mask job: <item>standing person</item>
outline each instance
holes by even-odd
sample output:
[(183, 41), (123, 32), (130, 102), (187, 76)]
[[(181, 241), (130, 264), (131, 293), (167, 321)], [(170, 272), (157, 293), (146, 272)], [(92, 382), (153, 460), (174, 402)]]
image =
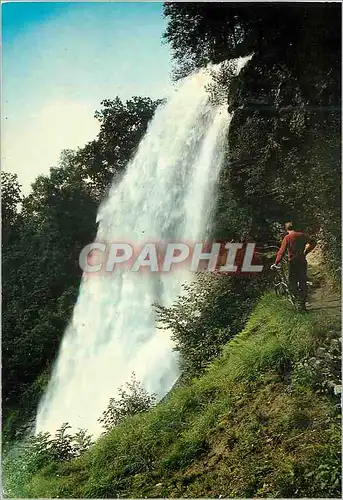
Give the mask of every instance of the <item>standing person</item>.
[(281, 246), (277, 254), (275, 263), (270, 268), (274, 268), (279, 264), (286, 251), (288, 251), (289, 288), (292, 294), (297, 298), (302, 309), (306, 310), (305, 303), (306, 303), (308, 290), (307, 285), (307, 266), (306, 255), (313, 250), (316, 245), (306, 234), (301, 231), (294, 229), (292, 221), (285, 224), (285, 229), (287, 234), (283, 239)]

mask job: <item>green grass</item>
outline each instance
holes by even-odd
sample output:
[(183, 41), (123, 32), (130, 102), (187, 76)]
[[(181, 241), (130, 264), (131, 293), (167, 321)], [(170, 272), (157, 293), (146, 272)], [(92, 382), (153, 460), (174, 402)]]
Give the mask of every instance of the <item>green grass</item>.
[(27, 475), (18, 488), (11, 489), (14, 497), (85, 497), (94, 498), (111, 497), (207, 497), (334, 497), (339, 496), (340, 436), (340, 420), (332, 395), (317, 393), (310, 385), (292, 386), (292, 367), (299, 361), (314, 354), (318, 347), (324, 345), (329, 331), (331, 336), (340, 334), (339, 317), (327, 316), (322, 312), (305, 314), (295, 312), (288, 302), (278, 299), (272, 294), (266, 294), (261, 299), (243, 331), (227, 344), (221, 357), (214, 362), (206, 374), (189, 385), (175, 389), (166, 400), (148, 412), (128, 419), (96, 443), (89, 451), (79, 458), (69, 462), (49, 465), (32, 475)]

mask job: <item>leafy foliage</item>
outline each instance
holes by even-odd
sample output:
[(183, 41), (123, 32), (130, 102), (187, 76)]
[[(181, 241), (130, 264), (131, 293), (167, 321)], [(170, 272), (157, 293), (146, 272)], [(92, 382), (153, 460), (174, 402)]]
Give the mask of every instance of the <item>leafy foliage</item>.
[(1, 201), (2, 223), (2, 245), (8, 245), (10, 237), (15, 237), (16, 228), (18, 224), (19, 215), (18, 212), (18, 204), (22, 201), (21, 188), (17, 175), (1, 171)]
[(340, 343), (341, 339), (337, 338), (330, 338), (320, 347), (319, 347), (312, 357), (305, 358), (294, 365), (292, 373), (292, 384), (295, 388), (304, 385), (309, 385), (315, 390), (320, 393), (328, 392), (340, 397), (341, 393), (341, 347)]
[(19, 185), (17, 174), (8, 173), (8, 172), (1, 171), (1, 193), (2, 211), (2, 215), (3, 219), (9, 222), (17, 217), (17, 212), (16, 205), (21, 201), (22, 197), (20, 191), (20, 183)]
[(103, 426), (107, 432), (109, 431), (120, 423), (126, 418), (133, 415), (147, 411), (155, 404), (157, 395), (148, 393), (136, 379), (133, 372), (130, 382), (125, 383), (125, 388), (121, 386), (118, 390), (119, 396), (117, 399), (111, 398), (107, 408), (103, 413), (99, 421)]
[(171, 332), (176, 345), (175, 349), (181, 354), (181, 369), (184, 378), (200, 376), (212, 360), (220, 354), (225, 344), (241, 330), (253, 308), (256, 300), (265, 288), (267, 283), (263, 276), (247, 277), (199, 273), (196, 281), (184, 286), (184, 294), (169, 308), (156, 305), (159, 320), (163, 326)]
[(92, 444), (92, 438), (86, 431), (81, 429), (72, 436), (67, 430), (71, 428), (66, 422), (56, 432), (55, 436), (51, 436), (50, 432), (40, 433), (37, 435), (32, 435), (4, 450), (4, 483), (7, 494), (14, 497), (22, 495), (26, 484), (33, 475), (43, 468), (58, 462), (68, 461), (72, 459), (80, 456), (88, 450)]
[(100, 121), (100, 131), (97, 139), (89, 143), (77, 152), (75, 161), (91, 188), (94, 196), (97, 200), (101, 200), (113, 179), (119, 179), (129, 161), (133, 156), (141, 139), (146, 131), (149, 123), (157, 107), (163, 101), (159, 100), (154, 101), (145, 97), (133, 97), (124, 104), (117, 96), (114, 100), (107, 99), (101, 102), (102, 109), (96, 112), (95, 117)]
[[(25, 486), (32, 476), (40, 470), (50, 466), (54, 467), (57, 463), (66, 462), (81, 456), (90, 449), (93, 444), (92, 437), (85, 429), (80, 429), (74, 434), (70, 433), (71, 426), (65, 422), (53, 436), (48, 432), (32, 435), (19, 441), (15, 445), (9, 444), (5, 445), (5, 458), (4, 463), (6, 492), (12, 496), (20, 496), (25, 489)], [(140, 413), (146, 412), (155, 405), (157, 396), (146, 391), (132, 373), (131, 381), (118, 389), (119, 395), (117, 399), (111, 398), (107, 408), (99, 419), (107, 433), (128, 418)]]
[[(165, 2), (164, 11), (168, 23), (164, 38), (169, 43), (178, 66), (177, 71), (183, 75), (210, 63), (217, 63), (237, 57), (245, 56), (254, 53), (277, 60), (285, 59), (298, 62), (298, 57), (307, 58), (308, 50), (320, 52), (324, 45), (336, 50), (340, 43), (340, 6), (333, 4), (324, 6), (315, 4), (271, 5), (260, 3), (213, 3)], [(339, 54), (332, 49), (329, 60), (339, 63)], [(299, 45), (301, 50), (296, 52)], [(310, 31), (313, 37), (308, 36)]]

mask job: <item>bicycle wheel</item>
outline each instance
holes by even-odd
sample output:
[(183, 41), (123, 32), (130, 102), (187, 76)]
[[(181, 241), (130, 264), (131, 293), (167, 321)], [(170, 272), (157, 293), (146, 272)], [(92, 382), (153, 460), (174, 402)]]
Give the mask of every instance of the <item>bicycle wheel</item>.
[(288, 285), (286, 285), (286, 295), (289, 301), (293, 306), (297, 307), (298, 303), (298, 299), (297, 298), (290, 290)]
[(295, 296), (294, 296), (288, 289), (287, 294), (288, 299), (293, 306), (297, 306), (298, 302)]
[(288, 293), (287, 286), (282, 282), (278, 282), (280, 283), (275, 283), (275, 285), (274, 286), (276, 295), (281, 296), (279, 297), (283, 296), (284, 297), (288, 295)]

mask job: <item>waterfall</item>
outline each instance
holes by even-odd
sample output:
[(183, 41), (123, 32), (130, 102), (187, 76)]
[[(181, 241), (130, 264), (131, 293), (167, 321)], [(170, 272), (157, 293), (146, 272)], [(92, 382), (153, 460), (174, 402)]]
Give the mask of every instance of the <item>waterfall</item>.
[[(36, 433), (43, 431), (55, 432), (64, 422), (69, 422), (73, 429), (84, 428), (97, 437), (102, 430), (98, 420), (111, 398), (116, 396), (118, 387), (130, 380), (132, 372), (148, 391), (156, 393), (161, 398), (170, 390), (179, 375), (177, 358), (169, 332), (157, 328), (153, 302), (169, 306), (182, 291), (182, 283), (193, 278), (185, 269), (167, 272), (133, 272), (115, 269), (112, 274), (84, 275), (71, 321), (66, 330), (47, 390), (40, 403), (36, 420)], [(97, 218), (99, 225), (96, 240), (103, 243), (128, 242), (135, 246), (152, 241), (159, 242), (174, 241), (190, 243), (206, 240), (214, 204), (216, 185), (222, 164), (230, 118), (224, 105), (212, 105), (206, 87), (212, 78), (208, 70), (202, 70), (181, 81), (167, 102), (159, 106), (135, 155), (128, 165), (121, 181), (113, 184), (107, 198), (100, 207)]]

